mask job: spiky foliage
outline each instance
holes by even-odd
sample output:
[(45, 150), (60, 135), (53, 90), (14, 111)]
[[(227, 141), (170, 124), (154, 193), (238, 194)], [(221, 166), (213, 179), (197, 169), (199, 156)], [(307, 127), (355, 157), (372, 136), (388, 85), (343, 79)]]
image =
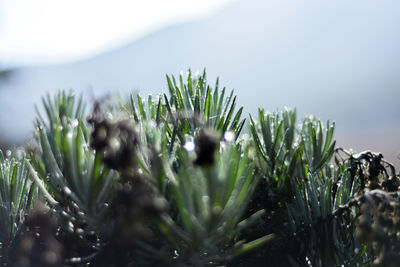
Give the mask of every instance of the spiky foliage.
[(52, 101), (49, 96), (42, 101), (48, 118), (44, 118), (38, 113), (36, 136), (38, 148), (30, 151), (31, 159), (32, 175), (42, 190), (49, 204), (56, 209), (60, 218), (61, 230), (66, 239), (72, 238), (76, 240), (73, 248), (65, 248), (70, 250), (66, 256), (85, 256), (73, 250), (84, 250), (80, 253), (89, 253), (98, 250), (101, 245), (101, 235), (107, 227), (103, 222), (108, 211), (107, 207), (112, 195), (112, 188), (118, 174), (111, 171), (102, 164), (102, 154), (89, 148), (89, 129), (85, 123), (82, 97), (77, 97), (71, 92), (59, 92)]
[(0, 232), (1, 254), (0, 263), (5, 264), (10, 261), (10, 256), (9, 251), (17, 247), (23, 229), (24, 217), (32, 207), (32, 203), (34, 199), (37, 199), (37, 186), (31, 181), (27, 165), (27, 161), (24, 155), (19, 156), (17, 151), (13, 153), (10, 151), (9, 157), (5, 157), (3, 153), (0, 150)]
[[(199, 164), (197, 160), (200, 155), (201, 146), (196, 153), (192, 148), (189, 140), (185, 148), (180, 148), (177, 154), (180, 167), (174, 170), (174, 166), (166, 164), (166, 175), (171, 183), (172, 198), (171, 203), (173, 213), (164, 217), (164, 223), (167, 228), (163, 228), (165, 233), (177, 248), (177, 262), (187, 262), (196, 266), (211, 265), (224, 262), (236, 255), (240, 254), (273, 238), (273, 235), (262, 237), (247, 244), (244, 240), (238, 239), (240, 231), (255, 221), (264, 211), (260, 211), (243, 220), (242, 215), (251, 195), (255, 188), (257, 176), (255, 176), (253, 163), (249, 158), (248, 149), (241, 151), (235, 144), (224, 141), (220, 144), (219, 152), (215, 156), (214, 162), (204, 165)], [(207, 138), (214, 138), (218, 140), (218, 136), (208, 136)], [(202, 146), (198, 141), (195, 145)]]
[[(241, 118), (243, 107), (236, 110), (236, 97), (218, 89), (218, 79), (213, 90), (207, 83), (205, 73), (194, 77), (189, 70), (187, 77), (180, 75), (178, 83), (173, 76), (167, 76), (168, 94), (147, 98), (147, 103), (138, 95), (121, 104), (110, 100), (97, 102), (86, 120), (83, 99), (70, 92), (60, 92), (53, 98), (43, 98), (44, 115), (38, 111), (38, 118), (35, 124), (35, 145), (29, 147), (27, 155), (5, 157), (0, 152), (1, 250), (2, 262), (14, 266), (218, 266), (367, 266), (395, 266), (399, 258), (399, 178), (393, 166), (384, 160), (382, 155), (367, 151), (356, 155), (339, 148), (335, 153), (334, 124), (307, 117), (298, 124), (296, 111), (289, 109), (271, 113), (260, 109), (257, 118), (250, 117), (247, 138), (241, 135), (245, 120)], [(31, 209), (33, 200), (45, 202)]]
[[(149, 259), (156, 260), (157, 264), (191, 265), (200, 266), (218, 264), (261, 244), (271, 239), (273, 236), (266, 236), (249, 243), (237, 239), (240, 231), (259, 217), (262, 211), (248, 218), (242, 219), (242, 214), (257, 182), (257, 176), (254, 172), (254, 164), (249, 158), (249, 149), (237, 146), (235, 142), (235, 132), (221, 131), (199, 122), (189, 133), (182, 127), (174, 127), (175, 135), (182, 137), (177, 142), (173, 141), (170, 129), (175, 123), (169, 119), (157, 120), (154, 104), (150, 98), (147, 116), (141, 107), (140, 115), (146, 119), (137, 120), (138, 115), (134, 116), (131, 121), (124, 119), (114, 121), (113, 127), (111, 122), (103, 123), (105, 119), (98, 120), (94, 129), (94, 136), (105, 123), (111, 128), (118, 127), (117, 135), (107, 134), (110, 139), (100, 144), (105, 146), (106, 162), (118, 170), (122, 176), (135, 181), (136, 185), (147, 182), (152, 184), (154, 189), (169, 205), (167, 212), (162, 213), (156, 224), (159, 235), (163, 236), (164, 250), (156, 250), (157, 243), (152, 243), (145, 240), (137, 240), (133, 243), (140, 244), (138, 250)], [(128, 126), (130, 134), (123, 134)], [(111, 143), (119, 143), (115, 149)], [(191, 117), (200, 117), (199, 113)], [(188, 113), (193, 111), (180, 110)], [(125, 137), (131, 135), (130, 139)]]
[[(275, 256), (288, 258), (287, 264), (296, 265), (310, 264), (314, 266), (327, 266), (346, 263), (355, 258), (354, 249), (358, 247), (354, 242), (354, 219), (356, 215), (353, 211), (347, 211), (342, 214), (335, 213), (339, 206), (344, 205), (358, 192), (354, 187), (360, 186), (348, 178), (349, 174), (344, 169), (346, 165), (340, 164), (336, 167), (330, 164), (334, 150), (335, 142), (333, 138), (334, 125), (328, 122), (325, 129), (321, 122), (312, 117), (308, 117), (297, 127), (296, 111), (287, 109), (283, 111), (274, 113), (266, 113), (260, 109), (257, 122), (251, 118), (250, 127), (259, 156), (259, 166), (264, 174), (264, 182), (254, 196), (253, 204), (265, 209), (270, 213), (261, 224), (261, 228), (265, 233), (272, 232), (278, 232), (282, 235), (283, 245), (288, 246), (286, 250), (281, 249)], [(270, 255), (270, 260), (274, 263), (274, 255)], [(342, 231), (345, 224), (348, 228)]]
[(77, 98), (71, 93), (62, 92), (56, 95), (53, 101), (48, 98), (43, 100), (43, 104), (46, 110), (47, 120), (43, 120), (39, 113), (38, 115), (40, 119), (37, 123), (37, 130), (36, 134), (40, 151), (38, 156), (32, 153), (32, 163), (40, 179), (45, 182), (46, 188), (53, 196), (55, 202), (62, 203), (62, 205), (71, 205), (71, 209), (75, 210), (77, 205), (81, 211), (90, 216), (96, 216), (96, 220), (101, 218), (102, 213), (104, 209), (104, 205), (110, 197), (110, 191), (113, 183), (116, 178), (116, 174), (105, 167), (101, 164), (102, 154), (89, 148), (89, 130), (85, 122), (82, 104), (82, 97)]
[(132, 114), (136, 122), (147, 120), (152, 120), (157, 123), (164, 122), (167, 126), (168, 134), (173, 138), (178, 137), (183, 141), (185, 134), (193, 135), (198, 128), (202, 126), (206, 126), (212, 128), (221, 133), (224, 133), (229, 130), (234, 132), (236, 137), (238, 137), (244, 125), (245, 121), (240, 118), (244, 107), (240, 107), (236, 112), (236, 97), (232, 91), (226, 96), (226, 89), (219, 90), (219, 80), (217, 79), (214, 89), (208, 84), (205, 69), (202, 75), (192, 76), (191, 72), (189, 69), (186, 81), (181, 73), (179, 76), (179, 86), (174, 76), (167, 76), (169, 96), (165, 94), (158, 96), (155, 101), (150, 94), (148, 98), (148, 106), (146, 111), (144, 100), (137, 93), (136, 98), (132, 95), (126, 109)]

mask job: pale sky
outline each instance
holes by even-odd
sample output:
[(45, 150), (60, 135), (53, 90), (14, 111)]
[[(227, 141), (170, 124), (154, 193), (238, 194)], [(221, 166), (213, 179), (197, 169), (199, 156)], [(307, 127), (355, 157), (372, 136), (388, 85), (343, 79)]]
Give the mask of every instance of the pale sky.
[(122, 45), (127, 42), (144, 36), (153, 31), (166, 26), (182, 22), (198, 19), (202, 17), (211, 15), (232, 0), (0, 0), (0, 65), (30, 65), (68, 62), (95, 55), (102, 52)]

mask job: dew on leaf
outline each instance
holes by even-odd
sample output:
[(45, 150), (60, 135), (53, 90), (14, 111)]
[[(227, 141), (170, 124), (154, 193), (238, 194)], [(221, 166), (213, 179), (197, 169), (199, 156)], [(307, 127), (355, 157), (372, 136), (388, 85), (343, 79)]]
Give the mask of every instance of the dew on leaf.
[(195, 148), (195, 144), (191, 141), (187, 141), (184, 146), (185, 150), (189, 151), (193, 151)]

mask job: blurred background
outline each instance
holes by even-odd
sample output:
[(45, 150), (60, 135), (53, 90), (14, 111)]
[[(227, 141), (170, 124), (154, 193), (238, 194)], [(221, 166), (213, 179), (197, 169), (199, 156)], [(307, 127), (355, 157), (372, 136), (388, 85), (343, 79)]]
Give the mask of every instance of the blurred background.
[(131, 1), (71, 0), (0, 0), (0, 144), (2, 148), (22, 144), (31, 137), (34, 115), (34, 103), (40, 104), (40, 97), (47, 92), (72, 88), (77, 92), (83, 92), (88, 98), (118, 92), (123, 96), (137, 90), (143, 95), (167, 92), (165, 74), (177, 74), (190, 68), (195, 72), (207, 69), (209, 82), (213, 84), (216, 77), (220, 76), (220, 84), (236, 91), (240, 104), (246, 107), (246, 113), (256, 114), (257, 106), (272, 111), (288, 106), (297, 108), (300, 118), (310, 113), (322, 119), (336, 121), (336, 137), (339, 146), (361, 152), (367, 149), (384, 153), (385, 158), (399, 167), (400, 134), (400, 0), (338, 0), (332, 1), (310, 0), (163, 0)]

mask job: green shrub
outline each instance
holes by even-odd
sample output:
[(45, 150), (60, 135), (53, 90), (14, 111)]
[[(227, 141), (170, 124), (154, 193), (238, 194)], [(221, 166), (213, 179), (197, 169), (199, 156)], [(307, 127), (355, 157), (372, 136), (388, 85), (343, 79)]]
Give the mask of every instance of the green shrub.
[(334, 124), (307, 117), (299, 125), (296, 110), (288, 109), (271, 113), (260, 109), (256, 118), (249, 115), (248, 126), (242, 117), (243, 107), (236, 108), (236, 96), (218, 88), (218, 79), (214, 88), (207, 84), (206, 74), (192, 77), (190, 70), (186, 78), (180, 75), (178, 83), (173, 76), (167, 78), (169, 93), (144, 99), (139, 95), (131, 95), (127, 101), (115, 99), (95, 102), (91, 112), (87, 113), (82, 96), (77, 97), (71, 92), (60, 92), (52, 98), (43, 98), (44, 115), (38, 111), (33, 145), (4, 157), (0, 152), (0, 169), (1, 263), (6, 266), (265, 266), (395, 266), (400, 257), (399, 178), (391, 164), (383, 160), (382, 155), (367, 151), (356, 155), (335, 147)]

